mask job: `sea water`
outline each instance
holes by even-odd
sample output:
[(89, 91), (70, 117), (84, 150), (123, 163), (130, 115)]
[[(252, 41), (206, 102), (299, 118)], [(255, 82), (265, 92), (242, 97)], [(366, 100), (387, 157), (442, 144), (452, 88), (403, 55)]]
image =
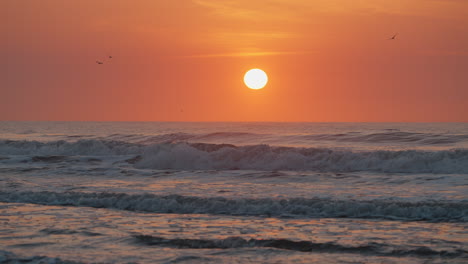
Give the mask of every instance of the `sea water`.
[(0, 262), (13, 263), (380, 263), (468, 263), (468, 123), (246, 123), (108, 122), (0, 122)]

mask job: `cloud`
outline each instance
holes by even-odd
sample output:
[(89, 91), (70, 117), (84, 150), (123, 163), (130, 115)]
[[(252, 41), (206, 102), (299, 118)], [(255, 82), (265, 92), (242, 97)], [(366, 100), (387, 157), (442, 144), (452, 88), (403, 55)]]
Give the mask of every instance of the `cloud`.
[(264, 51), (262, 52), (238, 52), (226, 53), (204, 54), (190, 55), (184, 56), (182, 57), (191, 58), (207, 58), (226, 57), (248, 57), (265, 56), (286, 55), (308, 54), (312, 52), (308, 52), (302, 51), (302, 52), (280, 51)]

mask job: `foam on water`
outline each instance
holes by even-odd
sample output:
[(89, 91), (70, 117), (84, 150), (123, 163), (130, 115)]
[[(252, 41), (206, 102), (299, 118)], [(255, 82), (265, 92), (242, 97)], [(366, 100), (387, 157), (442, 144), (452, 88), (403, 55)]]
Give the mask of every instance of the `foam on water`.
[(468, 173), (468, 149), (460, 149), (431, 151), (425, 150), (402, 150), (398, 151), (382, 150), (358, 151), (329, 148), (313, 148), (279, 147), (264, 145), (236, 146), (231, 144), (179, 143), (165, 143), (146, 145), (119, 141), (97, 140), (79, 140), (75, 142), (63, 141), (56, 141), (48, 142), (0, 140), (0, 155), (4, 159), (17, 155), (28, 156), (32, 159), (39, 156), (46, 160), (48, 156), (100, 156), (135, 155), (134, 166), (140, 169), (173, 169), (196, 170), (202, 169), (231, 170), (243, 169), (248, 170), (303, 170), (341, 172), (368, 171), (373, 172), (408, 173)]
[(169, 169), (222, 169), (226, 170), (233, 169), (258, 170), (304, 170), (346, 172), (361, 171), (407, 173), (468, 173), (468, 150), (420, 151), (416, 150), (398, 151), (365, 151), (361, 152), (323, 148), (309, 148), (275, 147), (267, 145), (258, 145), (237, 147), (229, 146), (224, 146), (220, 148), (216, 145), (195, 145), (181, 143), (177, 144), (161, 144), (148, 146), (143, 149), (142, 160), (136, 164), (136, 168)]
[(63, 193), (55, 192), (0, 192), (0, 202), (27, 203), (49, 205), (86, 206), (100, 208), (108, 208), (133, 211), (143, 211), (155, 213), (202, 214), (239, 215), (281, 217), (343, 218), (369, 218), (395, 220), (418, 221), (423, 220), (441, 222), (447, 221), (452, 222), (468, 222), (468, 202), (445, 202), (441, 201), (407, 202), (387, 200), (376, 200), (370, 201), (326, 199), (322, 198), (262, 199), (231, 199), (220, 197), (209, 198), (188, 196), (174, 195), (159, 196), (150, 194), (98, 193), (67, 192)]

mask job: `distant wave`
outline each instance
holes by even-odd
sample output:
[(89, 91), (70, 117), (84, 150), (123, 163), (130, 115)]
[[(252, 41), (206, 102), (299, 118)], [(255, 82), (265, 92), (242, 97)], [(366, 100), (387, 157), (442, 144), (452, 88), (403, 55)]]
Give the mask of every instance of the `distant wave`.
[(19, 140), (0, 140), (0, 155), (59, 155), (63, 156), (84, 155), (94, 155), (98, 156), (103, 155), (119, 155), (140, 153), (142, 149), (142, 145), (120, 141), (115, 141), (91, 139), (88, 140), (82, 139), (77, 141), (67, 141), (63, 140), (46, 142)]
[[(237, 131), (229, 132), (215, 132), (205, 133), (185, 132), (160, 134), (156, 135), (140, 134), (122, 134), (118, 133), (105, 136), (101, 136), (89, 134), (57, 135), (59, 134), (41, 135), (44, 137), (59, 140), (75, 141), (82, 139), (88, 139), (112, 141), (118, 141), (148, 145), (152, 144), (186, 142), (213, 143), (233, 143), (245, 145), (257, 144), (262, 142), (279, 146), (286, 145), (292, 145), (311, 146), (315, 143), (320, 142), (338, 143), (343, 142), (374, 145), (386, 144), (399, 145), (409, 144), (413, 146), (438, 146), (463, 144), (468, 143), (468, 134), (464, 133), (460, 134), (446, 133), (412, 132), (399, 131), (398, 129), (386, 129), (379, 132), (361, 132), (326, 133), (320, 134), (315, 133), (307, 134), (288, 134), (248, 132)], [(23, 134), (36, 133), (31, 130), (26, 130), (18, 133)]]
[(298, 136), (299, 138), (313, 140), (325, 140), (343, 142), (386, 143), (416, 143), (422, 145), (430, 145), (449, 144), (456, 143), (468, 140), (468, 135), (464, 134), (443, 134), (423, 133), (403, 132), (391, 130), (387, 132), (373, 133), (368, 134), (362, 133), (353, 133), (353, 132), (338, 134), (325, 134), (303, 135)]
[(23, 135), (31, 134), (38, 133), (34, 130), (32, 129), (28, 129), (26, 130), (25, 130), (18, 132), (18, 134)]
[(303, 134), (299, 135), (265, 134), (241, 132), (219, 132), (203, 134), (179, 133), (174, 133), (151, 136), (135, 134), (128, 135), (122, 134), (115, 134), (102, 138), (104, 140), (110, 140), (127, 141), (135, 143), (150, 144), (185, 141), (198, 142), (221, 142), (240, 141), (249, 144), (259, 140), (268, 139), (279, 144), (287, 144), (291, 142), (303, 142), (303, 143), (320, 141), (343, 142), (370, 143), (395, 143), (421, 145), (434, 145), (453, 144), (465, 141), (468, 141), (468, 135), (464, 134), (443, 134), (427, 133), (405, 132), (394, 130), (389, 130), (384, 132), (372, 133), (352, 132), (332, 134)]
[(151, 194), (137, 194), (133, 195), (121, 193), (41, 192), (0, 192), (0, 202), (14, 202), (53, 205), (86, 206), (90, 207), (161, 213), (192, 214), (212, 214), (281, 217), (343, 218), (363, 218), (414, 221), (457, 222), (468, 222), (468, 202), (460, 202), (427, 201), (423, 202), (400, 202), (388, 200), (361, 201), (357, 200), (338, 200), (319, 198), (311, 198), (271, 199), (267, 198), (257, 199), (231, 199), (220, 197), (211, 198), (175, 195), (160, 196)]
[(432, 151), (414, 150), (396, 151), (378, 150), (361, 152), (328, 148), (311, 148), (277, 147), (266, 145), (237, 146), (230, 144), (185, 143), (186, 142), (153, 144), (149, 145), (130, 143), (119, 141), (95, 140), (80, 140), (73, 142), (61, 141), (45, 142), (0, 140), (0, 157), (19, 155), (29, 156), (32, 161), (58, 160), (47, 156), (94, 156), (135, 155), (132, 164), (138, 169), (174, 169), (189, 170), (206, 169), (229, 170), (305, 170), (327, 172), (351, 172), (360, 171), (402, 173), (468, 173), (468, 149), (461, 149)]
[(103, 138), (105, 140), (110, 140), (129, 141), (135, 143), (150, 144), (185, 141), (206, 143), (221, 142), (243, 142), (246, 144), (251, 144), (258, 141), (267, 139), (278, 144), (302, 143), (306, 145), (311, 142), (329, 141), (330, 142), (349, 142), (374, 144), (385, 143), (408, 144), (427, 146), (438, 145), (455, 144), (461, 142), (468, 141), (468, 135), (464, 134), (443, 134), (425, 133), (405, 132), (390, 130), (385, 132), (373, 133), (352, 132), (333, 134), (308, 134), (294, 135), (246, 133), (247, 132), (219, 132), (204, 134), (176, 133), (158, 135), (154, 136), (140, 135), (126, 135), (116, 134)]

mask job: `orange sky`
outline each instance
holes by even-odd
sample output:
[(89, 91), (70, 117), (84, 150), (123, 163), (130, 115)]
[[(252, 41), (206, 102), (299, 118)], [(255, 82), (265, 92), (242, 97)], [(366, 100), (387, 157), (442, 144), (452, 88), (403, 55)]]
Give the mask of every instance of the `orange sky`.
[[(0, 120), (189, 121), (358, 121), (397, 122), (468, 121), (468, 0), (176, 0), (0, 0)], [(262, 68), (271, 79), (263, 90), (249, 90), (243, 83), (243, 75), (249, 68)], [(387, 40), (395, 33), (399, 34), (396, 40)], [(96, 65), (95, 60), (104, 60), (104, 65)], [(105, 57), (109, 55), (115, 56), (110, 60)]]

